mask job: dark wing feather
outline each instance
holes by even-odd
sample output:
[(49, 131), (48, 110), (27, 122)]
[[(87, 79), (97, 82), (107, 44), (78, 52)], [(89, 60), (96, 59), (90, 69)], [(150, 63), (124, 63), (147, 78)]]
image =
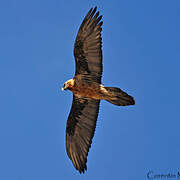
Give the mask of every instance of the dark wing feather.
[(75, 75), (80, 74), (87, 76), (89, 79), (99, 83), (101, 83), (102, 67), (102, 52), (101, 48), (102, 46), (102, 42), (101, 33), (102, 29), (101, 27), (103, 23), (101, 20), (102, 16), (99, 16), (99, 11), (95, 14), (97, 8), (95, 7), (94, 9), (90, 9), (83, 21), (79, 29), (76, 39), (74, 47), (74, 53), (76, 64), (76, 71)]
[(66, 130), (66, 147), (67, 153), (73, 164), (76, 169), (81, 173), (88, 169), (86, 165), (89, 149), (91, 145), (95, 130), (97, 118), (99, 110), (99, 105), (100, 101), (98, 100), (86, 98), (79, 98), (75, 96), (73, 96), (73, 102), (71, 110), (68, 118)]

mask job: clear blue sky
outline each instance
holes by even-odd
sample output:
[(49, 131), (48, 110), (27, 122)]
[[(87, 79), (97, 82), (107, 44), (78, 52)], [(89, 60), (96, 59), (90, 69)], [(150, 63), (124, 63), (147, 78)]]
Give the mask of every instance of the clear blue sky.
[[(33, 0), (29, 1), (19, 0), (0, 1), (0, 180), (78, 180), (83, 179), (90, 180), (94, 179), (135, 180), (146, 179), (147, 172), (152, 170), (156, 173), (173, 173), (180, 170), (179, 154), (180, 150), (180, 79), (180, 0), (129, 0), (125, 1), (119, 0), (104, 1), (70, 0)], [(136, 105), (129, 107), (118, 107), (102, 100), (99, 114), (96, 131), (88, 158), (88, 170), (84, 175), (80, 175), (74, 168), (65, 151), (65, 128), (72, 101), (72, 92), (62, 92), (60, 89), (64, 82), (73, 77), (75, 70), (75, 64), (73, 54), (73, 45), (79, 26), (89, 9), (97, 5), (104, 20), (102, 35), (103, 41), (103, 62), (104, 66), (103, 77), (103, 83), (108, 86), (117, 86), (135, 97)]]

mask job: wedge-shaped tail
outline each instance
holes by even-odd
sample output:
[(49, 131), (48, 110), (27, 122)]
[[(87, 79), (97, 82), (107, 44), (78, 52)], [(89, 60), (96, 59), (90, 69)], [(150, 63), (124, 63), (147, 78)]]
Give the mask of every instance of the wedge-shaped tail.
[(107, 92), (107, 96), (106, 100), (111, 103), (118, 106), (123, 106), (134, 105), (135, 103), (135, 101), (133, 97), (124, 92), (119, 88), (113, 87), (103, 87), (105, 88)]

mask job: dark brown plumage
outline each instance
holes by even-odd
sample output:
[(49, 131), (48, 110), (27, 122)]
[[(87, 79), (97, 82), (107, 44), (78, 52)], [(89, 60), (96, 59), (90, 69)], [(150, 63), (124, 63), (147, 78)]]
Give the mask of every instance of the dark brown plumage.
[(75, 42), (74, 49), (74, 53), (76, 64), (76, 71), (75, 75), (79, 74), (88, 76), (89, 79), (95, 81), (99, 83), (101, 83), (102, 68), (102, 49), (101, 51), (102, 42), (101, 33), (102, 29), (101, 27), (103, 23), (102, 20), (100, 23), (102, 16), (99, 16), (99, 12), (95, 13), (97, 8), (95, 7), (92, 11), (92, 7), (84, 19), (79, 29)]
[(75, 167), (80, 173), (86, 171), (84, 170), (88, 170), (86, 165), (88, 152), (92, 142), (92, 138), (93, 138), (96, 125), (97, 115), (98, 117), (99, 106), (100, 100), (97, 100), (89, 98), (78, 98), (75, 96), (73, 96), (73, 102), (71, 110), (68, 118), (66, 130), (66, 145), (67, 153), (69, 157), (72, 161)]
[(91, 146), (93, 136), (94, 136), (99, 109), (100, 100), (102, 99), (106, 100), (111, 103), (119, 106), (134, 105), (135, 103), (134, 99), (129, 95), (118, 88), (112, 87), (105, 87), (101, 84), (102, 68), (102, 42), (101, 33), (102, 29), (101, 27), (103, 23), (101, 20), (102, 16), (99, 16), (99, 12), (100, 11), (96, 12), (96, 6), (93, 10), (92, 7), (85, 17), (80, 27), (75, 41), (74, 50), (74, 54), (76, 65), (76, 70), (74, 78), (65, 82), (64, 86), (61, 90), (65, 90), (67, 89), (73, 92), (73, 101), (70, 113), (67, 121), (66, 134), (66, 147), (67, 153), (72, 162), (74, 166), (80, 173), (84, 173), (87, 168), (87, 158), (90, 146)]

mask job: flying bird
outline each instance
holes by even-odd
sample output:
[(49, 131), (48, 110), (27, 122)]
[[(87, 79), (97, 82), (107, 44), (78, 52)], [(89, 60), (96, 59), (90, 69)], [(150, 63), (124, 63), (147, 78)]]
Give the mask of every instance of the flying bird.
[(135, 101), (132, 96), (129, 95), (123, 91), (119, 88), (115, 87), (106, 87), (101, 83), (102, 69), (103, 71), (102, 60), (102, 41), (101, 34), (103, 21), (101, 20), (102, 16), (99, 15), (99, 11), (96, 13), (97, 7), (91, 8), (85, 17), (80, 27), (75, 41), (74, 48), (74, 54), (76, 66), (76, 69), (74, 78), (69, 80), (64, 83), (62, 90), (68, 90), (72, 91), (73, 95), (73, 100), (71, 109), (68, 118), (66, 128), (66, 151), (74, 166), (80, 173), (84, 173), (87, 168), (87, 158), (90, 147), (91, 147), (92, 139), (94, 135), (99, 109), (100, 100), (105, 100), (115, 105), (120, 106), (134, 105)]

